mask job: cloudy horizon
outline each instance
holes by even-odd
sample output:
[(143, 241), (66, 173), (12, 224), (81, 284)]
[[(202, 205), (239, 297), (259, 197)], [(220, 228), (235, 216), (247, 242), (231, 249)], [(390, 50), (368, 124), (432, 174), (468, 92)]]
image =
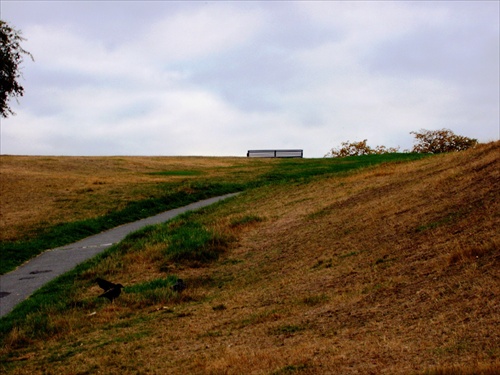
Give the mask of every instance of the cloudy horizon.
[(306, 157), (321, 157), (344, 141), (368, 140), (368, 144), (410, 149), (413, 144), (412, 130), (448, 128), (459, 134), (486, 142), (499, 140), (500, 96), (499, 1), (396, 2), (362, 1), (219, 2), (105, 1), (1, 1), (1, 19), (20, 30), (26, 39), (22, 46), (34, 56), (35, 61), (24, 58), (22, 84), (25, 89), (25, 96), (9, 102), (16, 115), (1, 120), (1, 154), (42, 155), (89, 155), (245, 156), (248, 149), (301, 148)]

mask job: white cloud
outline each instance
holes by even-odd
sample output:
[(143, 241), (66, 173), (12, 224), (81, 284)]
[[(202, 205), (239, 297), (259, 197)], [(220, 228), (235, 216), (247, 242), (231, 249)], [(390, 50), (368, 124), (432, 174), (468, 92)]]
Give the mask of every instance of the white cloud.
[(396, 36), (408, 33), (414, 30), (434, 24), (440, 24), (446, 19), (447, 15), (446, 9), (430, 5), (423, 7), (410, 2), (379, 2), (369, 1), (323, 2), (298, 2), (297, 4), (303, 12), (315, 22), (334, 29), (347, 41), (360, 47), (371, 48), (381, 40), (390, 39)]
[(177, 13), (170, 17), (166, 17), (152, 24), (140, 38), (136, 38), (133, 44), (129, 46), (133, 51), (147, 57), (151, 60), (155, 60), (157, 64), (175, 62), (199, 58), (229, 49), (243, 43), (254, 35), (259, 32), (264, 15), (259, 12), (248, 10), (244, 12), (226, 4), (215, 4), (215, 6), (201, 8)]

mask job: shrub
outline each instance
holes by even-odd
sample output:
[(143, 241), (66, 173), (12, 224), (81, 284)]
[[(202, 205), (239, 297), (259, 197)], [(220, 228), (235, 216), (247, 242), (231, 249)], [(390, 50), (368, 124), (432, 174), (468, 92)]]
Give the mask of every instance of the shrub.
[[(477, 145), (478, 141), (474, 139), (463, 136), (455, 135), (450, 129), (430, 130), (422, 129), (418, 132), (409, 132), (415, 136), (417, 144), (415, 144), (411, 152), (425, 154), (430, 153), (434, 154), (458, 151), (462, 151)], [(372, 148), (367, 145), (367, 139), (357, 142), (349, 142), (351, 141), (342, 142), (340, 147), (331, 149), (324, 157), (341, 157), (381, 154), (395, 153), (399, 152), (399, 147), (395, 148), (389, 148), (383, 145)], [(408, 152), (406, 149), (404, 152)]]
[(462, 151), (472, 147), (477, 146), (478, 140), (462, 136), (456, 135), (450, 130), (445, 128), (438, 130), (430, 130), (422, 129), (418, 132), (410, 132), (410, 134), (414, 134), (417, 143), (413, 148), (412, 152), (421, 153), (430, 153), (434, 154), (458, 151)]
[(356, 156), (376, 154), (394, 153), (399, 151), (399, 147), (397, 148), (388, 148), (384, 146), (376, 146), (374, 149), (367, 145), (367, 139), (357, 142), (349, 142), (351, 141), (342, 142), (340, 148), (332, 148), (324, 157), (339, 157)]

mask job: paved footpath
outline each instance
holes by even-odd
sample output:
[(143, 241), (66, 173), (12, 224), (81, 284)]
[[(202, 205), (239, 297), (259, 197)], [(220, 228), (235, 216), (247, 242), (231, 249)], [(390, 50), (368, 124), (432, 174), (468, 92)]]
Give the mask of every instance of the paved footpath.
[(48, 282), (71, 270), (80, 263), (91, 258), (97, 254), (102, 252), (110, 246), (123, 240), (128, 234), (148, 225), (163, 223), (182, 213), (198, 209), (207, 206), (224, 199), (237, 195), (238, 192), (204, 200), (182, 207), (161, 213), (157, 215), (134, 222), (123, 225), (68, 245), (46, 251), (11, 272), (0, 276), (0, 318), (14, 309), (16, 305), (26, 299), (34, 292)]

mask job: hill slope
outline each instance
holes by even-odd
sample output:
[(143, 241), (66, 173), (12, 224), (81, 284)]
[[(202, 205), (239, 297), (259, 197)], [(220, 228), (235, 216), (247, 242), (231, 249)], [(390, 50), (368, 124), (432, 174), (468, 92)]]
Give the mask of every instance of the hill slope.
[[(421, 373), (434, 368), (440, 374), (453, 365), (455, 370), (490, 369), (491, 373), (500, 369), (500, 302), (499, 199), (500, 143), (496, 142), (461, 153), (438, 156), (409, 163), (386, 164), (347, 176), (316, 180), (306, 184), (271, 186), (251, 190), (226, 203), (190, 216), (189, 221), (199, 222), (226, 239), (220, 259), (211, 263), (167, 262), (160, 256), (165, 249), (157, 239), (162, 229), (141, 233), (124, 244), (108, 258), (84, 271), (75, 278), (73, 297), (76, 301), (69, 310), (49, 312), (50, 329), (43, 340), (29, 335), (28, 325), (12, 330), (2, 353), (6, 370), (15, 373), (41, 373), (49, 367), (55, 373), (153, 373), (274, 374), (297, 373), (393, 374)], [(166, 273), (182, 276), (189, 288), (167, 300), (139, 302), (130, 290), (112, 305), (91, 302), (97, 293), (90, 281), (97, 275), (117, 280), (128, 286), (164, 277)]]

